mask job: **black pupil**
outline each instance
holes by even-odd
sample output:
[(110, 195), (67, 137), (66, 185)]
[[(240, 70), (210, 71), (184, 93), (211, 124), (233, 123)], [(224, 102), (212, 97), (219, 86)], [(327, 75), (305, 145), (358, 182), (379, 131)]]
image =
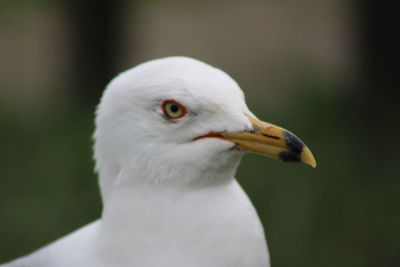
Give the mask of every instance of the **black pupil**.
[(173, 113), (177, 113), (179, 110), (180, 109), (178, 105), (176, 104), (171, 104), (170, 109)]

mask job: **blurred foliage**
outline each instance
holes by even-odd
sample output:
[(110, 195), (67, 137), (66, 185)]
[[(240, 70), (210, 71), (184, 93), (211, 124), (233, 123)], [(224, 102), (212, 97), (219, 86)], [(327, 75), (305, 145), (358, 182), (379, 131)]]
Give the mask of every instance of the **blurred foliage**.
[(19, 120), (17, 115), (9, 111), (1, 110), (0, 115), (0, 121), (2, 125), (1, 136), (3, 152), (0, 157), (2, 163), (0, 187), (1, 202), (0, 203), (2, 236), (0, 246), (0, 262), (26, 253), (55, 239), (98, 217), (100, 213), (100, 200), (97, 185), (97, 181), (93, 172), (93, 166), (91, 152), (91, 134), (93, 130), (92, 115), (70, 110), (69, 113), (56, 112), (45, 115), (40, 121), (28, 122)]
[(61, 2), (61, 0), (51, 1), (53, 0), (16, 0), (18, 1), (12, 0), (3, 0), (1, 1), (0, 2), (0, 14), (4, 16), (6, 16), (11, 13), (15, 12), (15, 13), (23, 11), (31, 11), (33, 7), (34, 8), (38, 8), (45, 7), (56, 4)]

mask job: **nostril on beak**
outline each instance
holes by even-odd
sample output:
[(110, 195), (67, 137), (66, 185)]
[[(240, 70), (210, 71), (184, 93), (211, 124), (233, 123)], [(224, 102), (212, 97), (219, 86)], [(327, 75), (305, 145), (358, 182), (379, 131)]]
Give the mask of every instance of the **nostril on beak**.
[(274, 139), (279, 140), (280, 140), (280, 137), (279, 136), (269, 135), (271, 134), (262, 133), (263, 136)]

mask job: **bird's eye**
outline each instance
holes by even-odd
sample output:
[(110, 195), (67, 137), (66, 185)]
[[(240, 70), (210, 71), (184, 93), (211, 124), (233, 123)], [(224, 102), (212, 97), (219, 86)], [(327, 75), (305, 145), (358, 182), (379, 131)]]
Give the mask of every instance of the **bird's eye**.
[(162, 109), (165, 115), (168, 119), (177, 119), (181, 118), (187, 114), (187, 112), (186, 108), (182, 104), (175, 100), (164, 100), (162, 104)]

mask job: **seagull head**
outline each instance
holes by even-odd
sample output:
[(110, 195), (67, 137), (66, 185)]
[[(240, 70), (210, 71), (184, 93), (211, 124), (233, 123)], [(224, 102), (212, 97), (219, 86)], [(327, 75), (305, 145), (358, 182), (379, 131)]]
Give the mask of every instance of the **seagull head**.
[(241, 157), (246, 152), (252, 152), (289, 162), (302, 162), (315, 167), (316, 163), (310, 151), (298, 137), (283, 128), (258, 120), (247, 107), (242, 90), (232, 78), (222, 71), (209, 65), (194, 59), (183, 57), (170, 57), (146, 62), (122, 73), (112, 80), (104, 92), (96, 115), (95, 148), (96, 168), (100, 175), (101, 187), (110, 186), (118, 181), (129, 181), (137, 183), (211, 183), (233, 178)]

